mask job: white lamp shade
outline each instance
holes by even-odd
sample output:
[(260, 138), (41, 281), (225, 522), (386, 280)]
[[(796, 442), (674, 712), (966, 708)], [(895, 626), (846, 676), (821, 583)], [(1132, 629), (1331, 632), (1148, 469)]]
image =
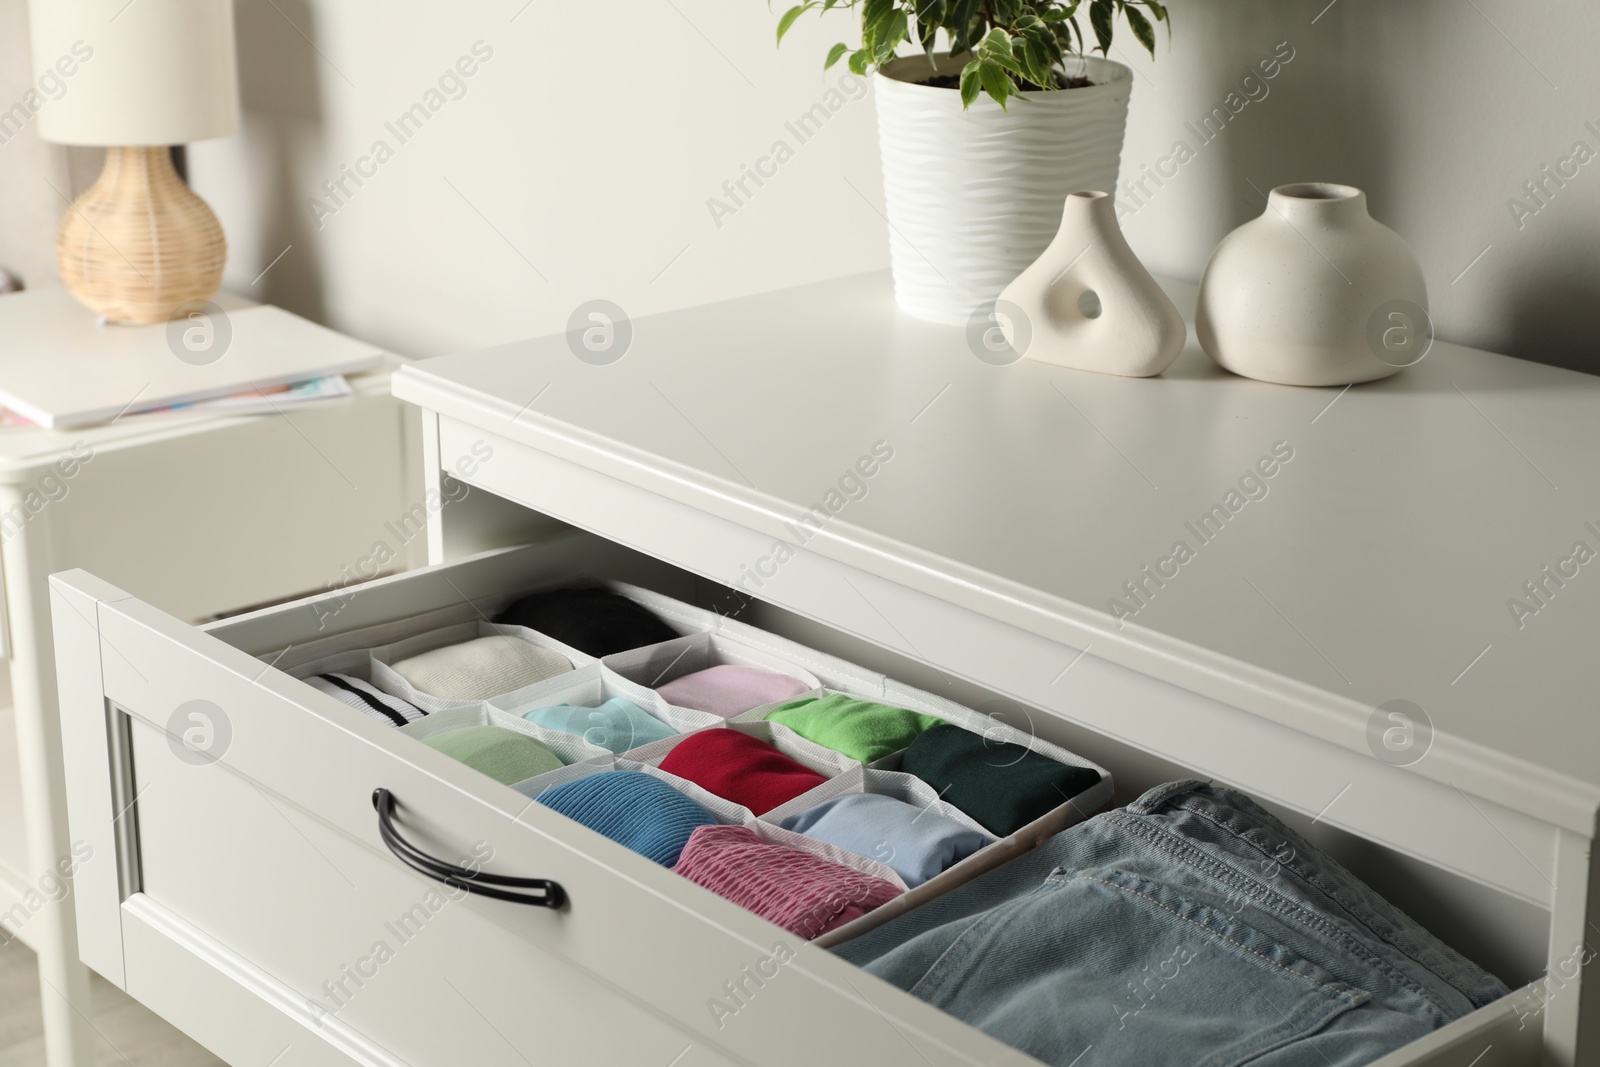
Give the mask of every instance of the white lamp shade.
[(238, 94), (232, 0), (30, 0), (30, 18), (39, 136), (54, 143), (102, 146), (149, 146), (174, 145), (229, 135), (238, 127)]

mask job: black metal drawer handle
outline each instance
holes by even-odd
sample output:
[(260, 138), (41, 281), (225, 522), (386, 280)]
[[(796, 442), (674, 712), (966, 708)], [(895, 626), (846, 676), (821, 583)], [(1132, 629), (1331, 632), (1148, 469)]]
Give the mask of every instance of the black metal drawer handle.
[[(429, 877), (467, 892), (500, 900), (533, 906), (559, 908), (567, 901), (566, 893), (559, 883), (547, 879), (504, 876), (469, 870), (429, 855), (401, 837), (393, 822), (395, 798), (388, 789), (380, 787), (374, 790), (372, 801), (378, 817), (380, 835), (386, 846), (406, 865)], [(496, 887), (508, 887), (536, 891), (533, 893), (514, 893)]]

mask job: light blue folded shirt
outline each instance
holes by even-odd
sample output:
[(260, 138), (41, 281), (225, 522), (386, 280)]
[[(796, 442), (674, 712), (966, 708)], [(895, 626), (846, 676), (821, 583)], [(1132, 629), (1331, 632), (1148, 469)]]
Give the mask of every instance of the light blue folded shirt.
[(677, 731), (626, 699), (612, 698), (595, 707), (561, 704), (525, 712), (522, 718), (542, 727), (580, 736), (590, 743), (619, 754), (652, 742), (675, 735)]
[(996, 840), (989, 835), (936, 812), (882, 794), (848, 794), (830, 799), (782, 820), (780, 826), (881, 862), (896, 871), (910, 888), (914, 888)]

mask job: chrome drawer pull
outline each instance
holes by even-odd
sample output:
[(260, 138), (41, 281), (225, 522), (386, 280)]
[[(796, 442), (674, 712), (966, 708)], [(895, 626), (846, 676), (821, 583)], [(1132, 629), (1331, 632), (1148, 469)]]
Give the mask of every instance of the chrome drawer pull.
[[(566, 902), (566, 893), (559, 883), (547, 879), (504, 876), (469, 870), (429, 855), (401, 837), (393, 822), (395, 798), (388, 789), (380, 787), (373, 791), (372, 799), (378, 818), (380, 835), (386, 846), (406, 865), (429, 877), (467, 892), (525, 905), (559, 908)], [(512, 893), (493, 886), (502, 886), (533, 890), (534, 894)]]

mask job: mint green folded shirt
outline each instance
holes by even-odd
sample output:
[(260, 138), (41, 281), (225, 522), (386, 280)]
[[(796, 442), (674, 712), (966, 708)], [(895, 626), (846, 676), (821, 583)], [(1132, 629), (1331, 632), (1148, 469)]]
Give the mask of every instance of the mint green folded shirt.
[(907, 747), (920, 733), (944, 722), (939, 718), (910, 710), (856, 698), (839, 692), (820, 697), (806, 697), (784, 704), (766, 716), (766, 720), (784, 725), (810, 741), (864, 763), (869, 763)]
[(482, 725), (463, 728), (422, 738), (425, 744), (505, 784), (514, 784), (564, 766), (563, 762), (550, 748), (534, 738), (497, 726)]
[(580, 736), (590, 743), (620, 753), (674, 735), (676, 731), (626, 699), (612, 698), (595, 707), (561, 704), (526, 712), (523, 718), (542, 727)]

